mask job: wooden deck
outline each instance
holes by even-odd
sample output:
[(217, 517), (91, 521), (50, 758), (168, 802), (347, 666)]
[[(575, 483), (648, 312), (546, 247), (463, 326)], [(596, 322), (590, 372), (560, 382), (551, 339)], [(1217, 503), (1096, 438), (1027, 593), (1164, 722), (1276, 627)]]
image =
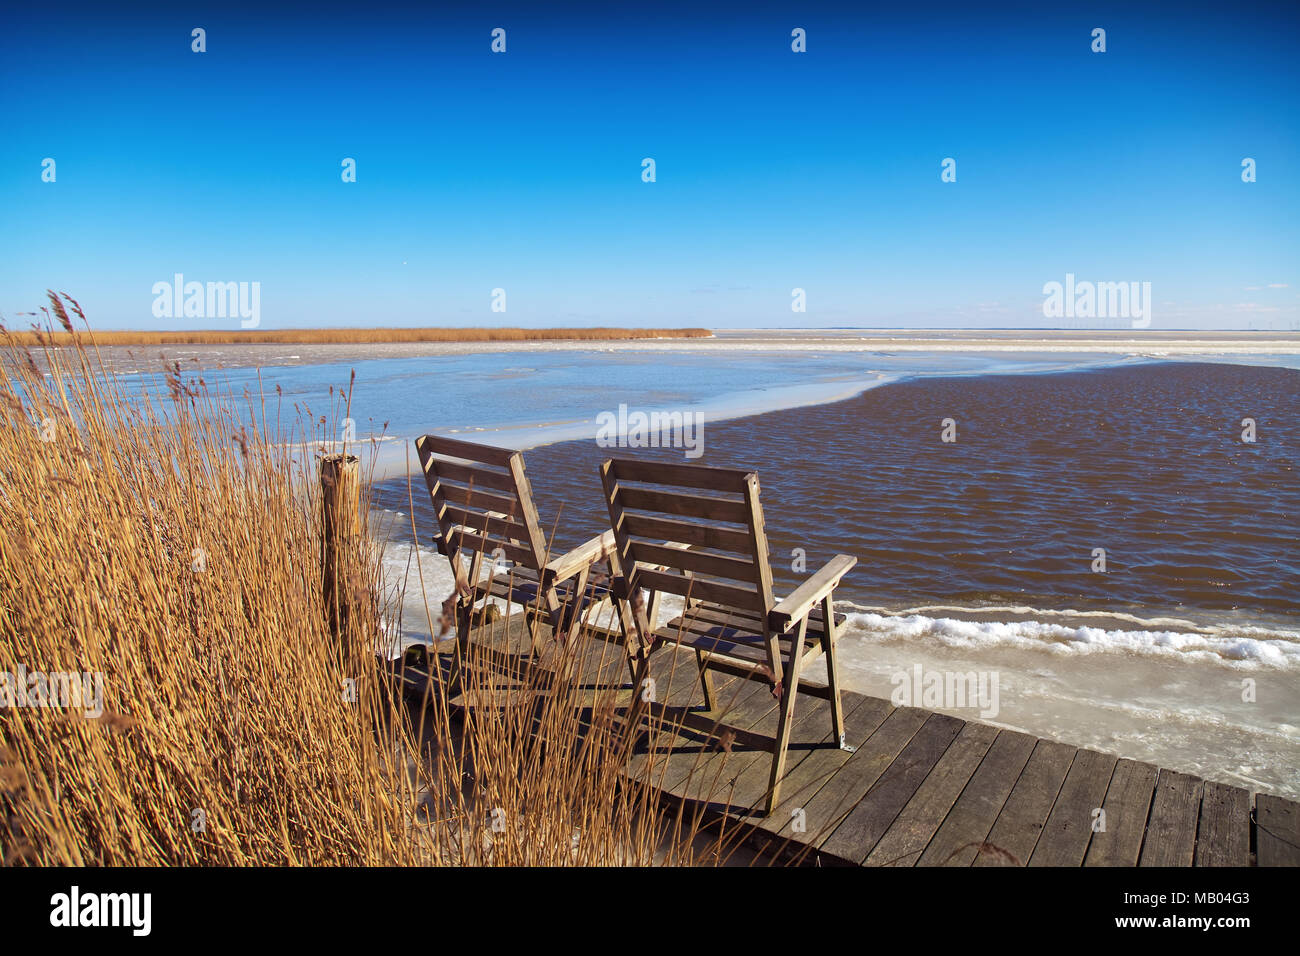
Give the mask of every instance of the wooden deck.
[[(663, 799), (738, 833), (745, 844), (772, 859), (818, 865), (899, 866), (1300, 866), (1300, 806), (1296, 802), (981, 723), (850, 693), (842, 701), (851, 753), (832, 745), (828, 702), (805, 694), (799, 698), (780, 804), (769, 817), (761, 813), (771, 758), (753, 742), (776, 734), (776, 702), (764, 684), (717, 676), (718, 711), (708, 716), (735, 729), (718, 735), (682, 728), (673, 717), (700, 705), (696, 664), (690, 653), (664, 650), (654, 655), (651, 675), (663, 716), (624, 771), (633, 779), (651, 782)], [(582, 686), (587, 697), (619, 687), (630, 700), (629, 675), (616, 637), (591, 640), (582, 655)], [(522, 647), (522, 626), (507, 629), (513, 651)]]

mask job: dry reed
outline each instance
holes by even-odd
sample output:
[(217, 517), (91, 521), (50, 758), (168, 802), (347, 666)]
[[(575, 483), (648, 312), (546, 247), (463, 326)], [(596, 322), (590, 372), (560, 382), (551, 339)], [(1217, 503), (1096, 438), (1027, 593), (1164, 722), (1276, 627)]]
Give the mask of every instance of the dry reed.
[[(699, 328), (664, 329), (590, 328), (432, 328), (338, 328), (251, 330), (140, 331), (99, 331), (94, 338), (100, 346), (197, 345), (236, 344), (339, 344), (588, 341), (615, 341), (672, 338), (711, 338), (710, 330)], [(28, 347), (48, 345), (68, 348), (75, 340), (71, 332), (46, 333), (18, 332), (13, 335), (15, 344)]]
[[(320, 492), (313, 451), (348, 412), (348, 394), (338, 392), (328, 413), (283, 426), (275, 402), (257, 394), (234, 399), (172, 365), (155, 388), (132, 394), (97, 358), (98, 337), (74, 331), (75, 300), (50, 294), (49, 328), (58, 323), (73, 346), (39, 367), (23, 343), (49, 344), (50, 328), (21, 336), (0, 332), (0, 674), (91, 675), (103, 699), (35, 702), (37, 688), (8, 679), (0, 719), (0, 848), (6, 864), (266, 865), (271, 864), (582, 864), (723, 861), (725, 843), (702, 835), (699, 819), (673, 815), (621, 773), (634, 738), (618, 715), (616, 695), (581, 706), (572, 649), (539, 635), (547, 664), (512, 682), (469, 660), (468, 711), (451, 708), (435, 682), (423, 706), (409, 708), (386, 680), (386, 662), (372, 651), (391, 624), (379, 600), (359, 600), (342, 635), (331, 635), (322, 589)], [(382, 593), (376, 545), (364, 529), (359, 554), (348, 587), (372, 596)]]

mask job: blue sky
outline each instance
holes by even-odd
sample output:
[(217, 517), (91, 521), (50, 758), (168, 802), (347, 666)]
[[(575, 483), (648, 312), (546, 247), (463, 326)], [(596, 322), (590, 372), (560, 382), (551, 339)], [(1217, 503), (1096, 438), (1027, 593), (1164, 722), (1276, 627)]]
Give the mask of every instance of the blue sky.
[[(1080, 280), (1152, 282), (1153, 328), (1300, 328), (1300, 69), (1292, 4), (1227, 4), (1018, 4), (978, 13), (938, 4), (704, 4), (379, 6), (165, 5), (114, 10), (38, 5), (11, 13), (0, 36), (0, 313), (14, 326), (50, 286), (77, 296), (98, 328), (237, 328), (237, 320), (153, 317), (156, 281), (260, 281), (262, 328), (326, 325), (523, 325), (1044, 327), (1042, 285), (1074, 273)], [(507, 53), (490, 52), (492, 28), (506, 28)], [(191, 52), (191, 28), (207, 30), (207, 53)], [(790, 51), (792, 28), (807, 30), (807, 53)], [(342, 158), (357, 160), (357, 183), (341, 182)], [(957, 182), (940, 182), (943, 158), (957, 159)], [(1106, 28), (1107, 52), (1090, 51), (1092, 28)], [(1258, 181), (1241, 182), (1242, 158), (1256, 159)], [(791, 312), (793, 288), (806, 289), (807, 312)], [(491, 312), (492, 289), (506, 289), (506, 313)], [(657, 182), (642, 182), (642, 158), (655, 158)], [(56, 182), (41, 182), (43, 158), (56, 159)]]

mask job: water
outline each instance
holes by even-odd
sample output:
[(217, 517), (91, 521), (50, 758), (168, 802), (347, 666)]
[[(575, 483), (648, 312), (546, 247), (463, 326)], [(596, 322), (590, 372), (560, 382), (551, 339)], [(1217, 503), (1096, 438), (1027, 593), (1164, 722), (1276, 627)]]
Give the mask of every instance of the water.
[[(753, 468), (760, 476), (778, 594), (794, 586), (791, 551), (802, 548), (810, 571), (836, 552), (861, 559), (838, 593), (850, 621), (842, 645), (849, 688), (888, 697), (897, 675), (919, 665), (928, 671), (993, 671), (1000, 677), (1000, 707), (992, 722), (1245, 786), (1300, 797), (1300, 483), (1295, 472), (1300, 441), (1300, 362), (1276, 347), (1252, 354), (1249, 336), (1139, 350), (1083, 341), (964, 336), (918, 348), (898, 337), (800, 333), (783, 336), (733, 336), (706, 343), (638, 343), (609, 349), (516, 346), (487, 354), (460, 349), (355, 351), (350, 362), (309, 363), (338, 355), (294, 345), (295, 365), (263, 370), (262, 383), (281, 385), (284, 407), (327, 404), (326, 385), (344, 387), (356, 367), (353, 413), (360, 436), (387, 423), (387, 436), (402, 440), (430, 430), (524, 449), (544, 523), (556, 525), (557, 548), (583, 541), (606, 526), (595, 466), (612, 452), (593, 443), (596, 415), (626, 402), (632, 408), (705, 412), (703, 464)], [(377, 489), (394, 537), (386, 557), (392, 581), (407, 586), (403, 625), (408, 640), (425, 639), (429, 630), (413, 569), (418, 562), (434, 610), (452, 588), (445, 559), (425, 548), (412, 550), (407, 484), (394, 476)], [(413, 518), (425, 544), (436, 527), (417, 477)], [(389, 476), (404, 472), (409, 441), (398, 440), (382, 455)], [(236, 389), (258, 385), (254, 369), (234, 367), (222, 373)], [(1256, 421), (1257, 442), (1242, 442), (1242, 418)], [(955, 420), (957, 441), (941, 441), (944, 418)], [(939, 707), (969, 719), (973, 710)]]
[[(650, 347), (643, 343), (616, 343), (603, 348), (524, 345), (487, 353), (439, 346), (353, 346), (196, 347), (166, 350), (169, 358), (181, 359), (181, 372), (188, 377), (204, 368), (207, 381), (219, 380), (236, 395), (267, 395), (271, 414), (291, 421), (300, 409), (322, 414), (330, 404), (329, 387), (346, 393), (355, 368), (351, 410), (358, 436), (382, 434), (408, 439), (432, 430), (505, 446), (525, 448), (566, 439), (595, 437), (597, 415), (624, 403), (647, 411), (692, 408), (714, 419), (846, 398), (874, 386), (918, 374), (980, 374), (992, 371), (1038, 371), (1139, 361), (1133, 357), (1095, 354), (901, 353), (847, 350), (835, 339), (824, 340), (825, 350), (789, 351), (795, 339), (777, 340), (784, 348), (774, 351), (766, 340), (721, 340), (691, 347), (692, 339)], [(147, 353), (117, 349), (109, 360), (142, 385), (158, 379), (144, 370), (161, 364)], [(251, 359), (260, 358), (287, 363), (271, 367), (260, 366)]]

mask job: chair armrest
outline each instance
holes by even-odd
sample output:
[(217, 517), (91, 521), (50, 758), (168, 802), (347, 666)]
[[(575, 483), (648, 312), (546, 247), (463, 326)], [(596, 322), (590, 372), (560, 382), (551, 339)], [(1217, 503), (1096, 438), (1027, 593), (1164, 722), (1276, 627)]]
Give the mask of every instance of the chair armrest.
[(611, 555), (617, 547), (615, 536), (611, 529), (549, 562), (544, 568), (542, 577), (545, 584), (549, 586), (567, 580), (584, 568)]
[(769, 625), (783, 633), (793, 623), (805, 617), (816, 604), (830, 594), (844, 575), (856, 565), (857, 557), (840, 554), (833, 558), (818, 571), (800, 585), (769, 613)]

